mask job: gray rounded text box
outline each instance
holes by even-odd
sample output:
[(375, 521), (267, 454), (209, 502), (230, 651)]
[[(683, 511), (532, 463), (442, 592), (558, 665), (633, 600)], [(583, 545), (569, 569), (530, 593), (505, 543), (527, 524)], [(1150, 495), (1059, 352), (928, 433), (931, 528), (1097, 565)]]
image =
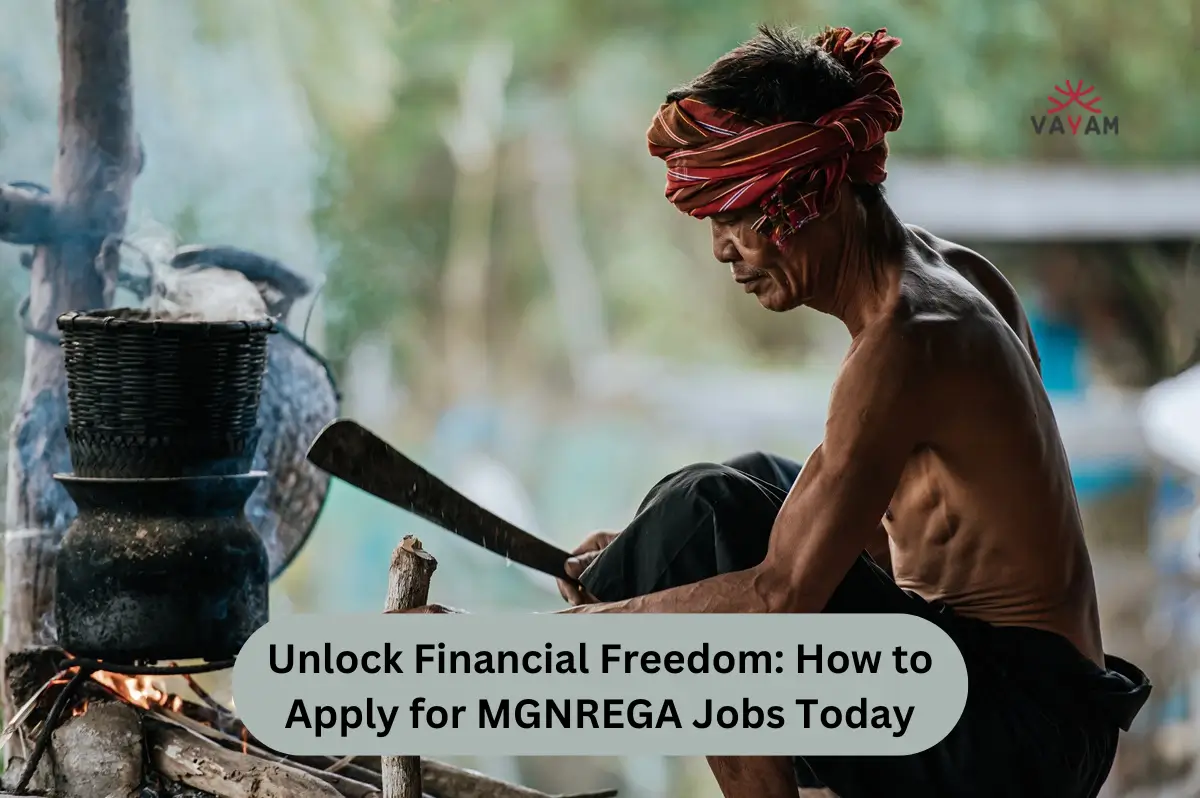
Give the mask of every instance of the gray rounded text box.
[(969, 686), (963, 658), (950, 638), (933, 623), (907, 615), (548, 615), (296, 615), (272, 620), (246, 643), (233, 670), (236, 708), (251, 732), (270, 748), (296, 755), (668, 755), (908, 755), (928, 749), (949, 734), (963, 712)]

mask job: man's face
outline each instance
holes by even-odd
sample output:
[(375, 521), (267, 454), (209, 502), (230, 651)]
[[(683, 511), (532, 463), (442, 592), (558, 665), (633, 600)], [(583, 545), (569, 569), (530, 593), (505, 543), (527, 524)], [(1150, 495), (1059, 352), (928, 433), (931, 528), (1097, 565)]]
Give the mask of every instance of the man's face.
[(786, 247), (783, 251), (766, 236), (754, 230), (753, 225), (761, 215), (756, 209), (710, 217), (714, 256), (720, 262), (730, 265), (733, 280), (748, 293), (753, 293), (764, 308), (777, 312), (787, 311), (808, 303), (821, 288), (820, 281), (828, 281), (836, 276), (829, 271), (837, 268), (842, 259), (842, 209), (853, 204), (841, 201), (830, 212), (806, 224), (785, 242)]
[(800, 284), (783, 265), (784, 253), (766, 237), (752, 228), (759, 214), (753, 210), (710, 217), (714, 256), (718, 262), (729, 264), (732, 279), (748, 293), (754, 294), (763, 307), (777, 312), (791, 309), (799, 305), (804, 294)]

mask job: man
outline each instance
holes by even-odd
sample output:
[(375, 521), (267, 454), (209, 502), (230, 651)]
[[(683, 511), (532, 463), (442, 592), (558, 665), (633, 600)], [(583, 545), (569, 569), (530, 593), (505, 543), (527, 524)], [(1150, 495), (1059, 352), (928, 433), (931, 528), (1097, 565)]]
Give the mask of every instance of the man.
[(903, 114), (898, 93), (880, 59), (900, 42), (881, 31), (854, 37), (848, 29), (829, 30), (807, 41), (765, 28), (666, 99), (648, 133), (651, 153), (667, 161), (667, 197), (679, 210), (710, 221), (715, 256), (764, 308), (782, 312), (805, 306), (838, 317), (852, 335), (849, 350), (833, 390), (824, 440), (803, 465), (763, 453), (682, 469), (657, 484), (622, 534), (596, 533), (579, 547), (573, 566), (587, 593), (560, 585), (574, 612), (893, 612), (920, 615), (946, 630), (962, 650), (971, 682), (963, 718), (945, 740), (923, 753), (905, 757), (710, 757), (712, 771), (727, 798), (795, 798), (798, 787), (826, 787), (842, 798), (874, 796), (1040, 796), (1068, 798), (1097, 796), (1112, 764), (1119, 729), (1128, 729), (1151, 689), (1139, 669), (1102, 651), (1092, 573), (1067, 461), (1040, 377), (1030, 330), (1013, 289), (997, 270), (979, 255), (899, 222), (882, 197), (887, 132), (898, 129)]

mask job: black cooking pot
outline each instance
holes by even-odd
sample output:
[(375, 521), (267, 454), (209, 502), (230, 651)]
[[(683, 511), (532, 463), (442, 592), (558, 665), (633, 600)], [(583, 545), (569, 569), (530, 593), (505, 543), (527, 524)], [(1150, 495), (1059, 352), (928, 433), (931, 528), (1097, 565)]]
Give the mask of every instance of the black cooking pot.
[(268, 621), (268, 559), (263, 543), (243, 512), (248, 498), (265, 475), (261, 472), (241, 475), (181, 478), (107, 479), (57, 475), (79, 510), (62, 542), (56, 565), (55, 619), (60, 647), (74, 655), (127, 663), (192, 658), (214, 661), (235, 657), (248, 637)]

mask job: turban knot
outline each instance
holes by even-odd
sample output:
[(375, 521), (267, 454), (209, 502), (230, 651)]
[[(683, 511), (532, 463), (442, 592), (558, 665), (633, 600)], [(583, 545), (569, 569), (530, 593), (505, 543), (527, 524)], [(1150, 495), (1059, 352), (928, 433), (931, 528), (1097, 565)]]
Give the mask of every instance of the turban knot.
[(892, 77), (879, 60), (900, 43), (899, 39), (886, 35), (886, 29), (854, 36), (849, 28), (832, 28), (820, 36), (816, 43), (849, 70), (855, 81), (854, 99), (811, 123), (788, 121), (755, 121), (689, 98), (661, 105), (647, 133), (650, 154), (667, 162), (666, 197), (681, 211), (698, 218), (756, 207), (763, 213), (754, 227), (779, 245), (804, 224), (830, 207), (843, 180), (877, 185), (886, 179), (886, 134), (899, 128), (904, 112)]

